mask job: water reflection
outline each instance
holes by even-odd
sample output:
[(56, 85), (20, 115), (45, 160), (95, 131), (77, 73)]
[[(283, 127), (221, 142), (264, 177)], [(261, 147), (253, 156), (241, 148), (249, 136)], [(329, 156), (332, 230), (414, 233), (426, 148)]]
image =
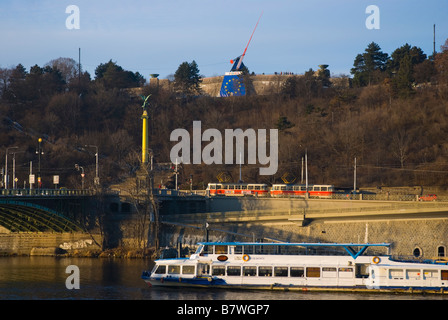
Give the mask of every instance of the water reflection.
[[(151, 269), (154, 263), (148, 260), (138, 259), (114, 259), (78, 258), (27, 257), (0, 257), (0, 300), (27, 299), (84, 299), (129, 300), (224, 300), (229, 301), (244, 300), (357, 300), (426, 299), (447, 299), (446, 296), (397, 295), (346, 293), (287, 292), (269, 291), (258, 291), (188, 288), (166, 288), (148, 287), (140, 277), (143, 270)], [(80, 289), (67, 289), (65, 283), (70, 274), (65, 272), (68, 265), (75, 265), (79, 267), (80, 277)]]

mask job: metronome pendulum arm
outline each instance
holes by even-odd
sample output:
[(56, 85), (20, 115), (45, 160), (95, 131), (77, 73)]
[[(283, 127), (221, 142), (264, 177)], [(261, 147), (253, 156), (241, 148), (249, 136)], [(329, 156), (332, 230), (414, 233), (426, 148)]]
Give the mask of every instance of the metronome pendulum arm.
[(260, 20), (263, 14), (263, 12), (262, 12), (259, 18), (253, 31), (247, 44), (243, 53), (239, 58), (239, 60), (236, 69), (237, 71), (241, 67), (242, 61), (246, 53), (248, 47), (254, 34)]

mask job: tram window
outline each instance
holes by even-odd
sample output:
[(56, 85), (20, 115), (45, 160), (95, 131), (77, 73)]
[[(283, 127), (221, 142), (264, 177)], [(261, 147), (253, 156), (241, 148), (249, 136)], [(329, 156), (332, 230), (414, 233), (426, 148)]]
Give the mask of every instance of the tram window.
[(286, 186), (281, 186), (281, 190), (284, 191), (286, 190)]
[(241, 274), (241, 267), (237, 266), (228, 266), (227, 269), (227, 275), (230, 276), (240, 276)]
[(180, 274), (180, 266), (176, 265), (169, 265), (168, 268), (168, 274)]
[(166, 272), (166, 266), (164, 265), (159, 265), (155, 272), (157, 274), (165, 274)]
[(307, 267), (306, 270), (306, 277), (320, 277), (320, 267)]
[(268, 277), (272, 276), (272, 267), (265, 267), (261, 266), (259, 267), (258, 268), (258, 275), (260, 276), (264, 276)]
[(243, 269), (243, 275), (246, 276), (255, 276), (257, 275), (257, 271), (255, 266), (244, 266)]
[(242, 185), (241, 188), (243, 190), (247, 190), (248, 188), (246, 185)]
[(234, 249), (234, 254), (242, 254), (243, 252), (243, 246), (235, 246)]
[(224, 276), (225, 274), (225, 266), (213, 266), (212, 271), (212, 275), (217, 276)]
[(437, 249), (437, 256), (440, 257), (445, 257), (445, 247), (443, 246), (439, 246)]
[(215, 248), (215, 254), (227, 254), (227, 246), (225, 245), (216, 245)]
[(195, 268), (195, 266), (183, 266), (182, 269), (182, 274), (194, 274)]
[(254, 190), (255, 189), (256, 190), (260, 190), (260, 186), (255, 186)]
[(304, 277), (304, 268), (302, 267), (290, 267), (290, 276), (293, 277)]
[(321, 191), (326, 191), (329, 189), (326, 187), (321, 187)]
[(287, 277), (288, 275), (288, 268), (286, 267), (274, 267), (274, 276), (277, 277)]

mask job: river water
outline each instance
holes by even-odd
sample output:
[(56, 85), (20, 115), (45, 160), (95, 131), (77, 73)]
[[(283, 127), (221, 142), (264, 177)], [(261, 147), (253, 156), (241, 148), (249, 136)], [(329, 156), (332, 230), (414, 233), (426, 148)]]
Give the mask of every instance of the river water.
[[(73, 258), (59, 258), (51, 257), (25, 256), (23, 257), (0, 257), (0, 300), (144, 300), (159, 300), (232, 301), (256, 300), (261, 301), (287, 300), (291, 301), (304, 300), (405, 300), (413, 299), (418, 300), (424, 299), (431, 300), (448, 300), (446, 296), (401, 295), (350, 293), (283, 292), (211, 289), (192, 288), (194, 289), (162, 288), (150, 287), (140, 278), (143, 270), (151, 269), (154, 263), (150, 260), (140, 259)], [(75, 288), (68, 289), (66, 285), (73, 287), (75, 271), (66, 268), (70, 266), (76, 266), (79, 272), (79, 289)]]

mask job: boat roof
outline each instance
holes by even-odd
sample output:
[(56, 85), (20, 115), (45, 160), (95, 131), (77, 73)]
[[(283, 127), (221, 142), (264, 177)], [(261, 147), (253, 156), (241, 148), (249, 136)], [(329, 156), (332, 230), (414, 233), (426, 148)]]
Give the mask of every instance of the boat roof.
[(385, 247), (390, 248), (390, 243), (300, 243), (278, 242), (262, 242), (264, 243), (256, 242), (200, 242), (199, 245), (219, 245), (238, 246), (243, 245), (272, 246), (291, 246), (314, 247), (341, 247), (345, 249), (349, 254), (351, 256), (355, 259), (359, 256), (363, 254), (369, 247)]
[(316, 246), (333, 246), (331, 247), (337, 246), (341, 247), (348, 246), (361, 246), (386, 247), (390, 247), (391, 243), (319, 243), (321, 242), (315, 243), (304, 243), (300, 242), (296, 243), (284, 242), (200, 242), (197, 244), (204, 245), (234, 245), (232, 246), (239, 245), (263, 245), (294, 246), (303, 246), (307, 247)]

